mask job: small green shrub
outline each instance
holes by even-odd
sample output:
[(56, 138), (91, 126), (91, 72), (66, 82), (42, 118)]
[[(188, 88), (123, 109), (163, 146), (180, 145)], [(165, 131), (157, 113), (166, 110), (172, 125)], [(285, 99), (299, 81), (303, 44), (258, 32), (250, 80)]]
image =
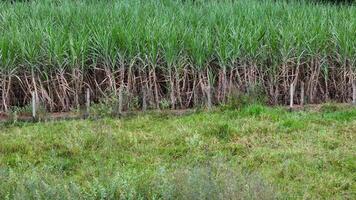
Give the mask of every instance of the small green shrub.
[(99, 103), (91, 105), (89, 111), (90, 118), (91, 117), (95, 117), (93, 118), (100, 117), (107, 117), (115, 115), (118, 111), (118, 100), (116, 96), (112, 95), (102, 99)]
[(18, 120), (20, 116), (32, 116), (32, 108), (30, 104), (29, 104), (22, 107), (12, 107), (9, 114), (10, 120), (10, 121), (14, 122), (18, 122), (16, 121)]
[(227, 101), (226, 103), (222, 105), (222, 109), (225, 110), (241, 110), (241, 109), (253, 104), (261, 104), (261, 105), (265, 104), (267, 98), (263, 91), (260, 87), (256, 86), (251, 88), (245, 93), (243, 93), (239, 91), (234, 91), (228, 96)]
[[(12, 107), (9, 114), (10, 120), (10, 121), (15, 122), (17, 122), (20, 117), (32, 117), (32, 104), (28, 104), (22, 107)], [(49, 114), (44, 104), (43, 103), (39, 103), (36, 107), (36, 119), (42, 121), (48, 120)]]
[(169, 109), (170, 107), (171, 106), (169, 101), (165, 99), (162, 99), (159, 104), (161, 109)]
[(126, 100), (122, 103), (127, 102), (128, 102), (128, 109), (131, 110), (139, 110), (141, 108), (140, 103), (139, 97), (135, 96), (136, 97), (132, 97), (130, 98), (132, 99), (128, 100), (127, 101), (128, 95), (127, 93), (124, 93), (124, 100)]

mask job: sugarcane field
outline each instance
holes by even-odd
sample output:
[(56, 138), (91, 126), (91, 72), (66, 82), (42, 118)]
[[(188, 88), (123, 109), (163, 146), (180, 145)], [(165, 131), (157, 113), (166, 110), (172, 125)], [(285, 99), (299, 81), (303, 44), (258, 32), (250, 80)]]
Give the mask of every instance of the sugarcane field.
[(0, 2), (0, 199), (240, 199), (356, 199), (356, 2), (352, 0), (76, 0), (9, 0)]

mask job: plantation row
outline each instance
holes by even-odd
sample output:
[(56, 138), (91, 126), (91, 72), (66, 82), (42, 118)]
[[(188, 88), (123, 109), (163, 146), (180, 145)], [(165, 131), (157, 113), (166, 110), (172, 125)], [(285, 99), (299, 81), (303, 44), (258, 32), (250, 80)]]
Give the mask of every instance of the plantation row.
[(352, 94), (352, 83), (355, 79), (356, 57), (356, 6), (312, 5), (304, 3), (264, 1), (206, 1), (202, 3), (190, 1), (154, 0), (88, 1), (52, 1), (40, 0), (30, 2), (0, 3), (0, 73), (1, 111), (7, 111), (12, 106), (25, 106), (31, 101), (31, 92), (35, 91), (41, 100), (49, 110), (69, 110), (83, 104), (84, 92), (89, 87), (92, 100), (97, 102), (106, 97), (123, 99), (125, 109), (140, 108), (158, 108), (168, 104), (171, 108), (183, 108), (201, 105), (208, 105), (226, 102), (229, 96), (241, 93), (261, 98), (265, 97), (269, 104), (288, 104), (290, 87), (295, 86), (295, 104), (305, 99), (306, 103), (316, 103), (331, 100), (350, 101)]

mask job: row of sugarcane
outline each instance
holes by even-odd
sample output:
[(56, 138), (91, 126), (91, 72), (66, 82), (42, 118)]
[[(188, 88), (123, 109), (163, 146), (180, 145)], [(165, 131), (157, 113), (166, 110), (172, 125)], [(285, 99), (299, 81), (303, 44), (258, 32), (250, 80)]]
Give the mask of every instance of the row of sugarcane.
[[(310, 103), (320, 103), (329, 101), (346, 102), (355, 101), (356, 88), (355, 83), (355, 73), (351, 65), (339, 65), (331, 61), (314, 59), (299, 63), (291, 60), (287, 63), (274, 67), (274, 73), (270, 73), (262, 66), (249, 62), (235, 62), (229, 68), (223, 69), (213, 61), (202, 70), (197, 70), (186, 61), (181, 61), (181, 65), (175, 65), (170, 69), (163, 67), (156, 67), (164, 63), (158, 63), (146, 66), (148, 62), (138, 59), (131, 62), (124, 62), (114, 67), (101, 65), (88, 69), (75, 69), (68, 71), (59, 69), (48, 74), (40, 71), (26, 72), (27, 71), (4, 75), (0, 78), (1, 104), (1, 109), (6, 112), (13, 106), (27, 106), (31, 101), (31, 95), (33, 91), (50, 111), (68, 111), (80, 107), (85, 104), (85, 91), (89, 90), (92, 102), (99, 102), (106, 99), (112, 99), (120, 105), (119, 111), (137, 109), (160, 109), (164, 108), (181, 109), (204, 106), (210, 108), (214, 105), (225, 104), (232, 98), (238, 98), (241, 94), (252, 95), (271, 105), (288, 105)], [(328, 62), (329, 68), (325, 69), (321, 67), (326, 64), (321, 62)], [(332, 62), (335, 66), (330, 66)]]
[(83, 103), (83, 91), (89, 89), (93, 103), (110, 98), (122, 100), (121, 109), (143, 109), (169, 107), (173, 109), (186, 108), (203, 105), (208, 106), (227, 103), (228, 99), (239, 93), (249, 95), (253, 93), (266, 97), (266, 102), (270, 104), (318, 103), (333, 100), (341, 102), (352, 102), (356, 63), (356, 5), (311, 5), (305, 2), (260, 0), (244, 1), (205, 1), (135, 0), (105, 1), (86, 0), (72, 1), (67, 0), (57, 1), (36, 0), (30, 2), (0, 3), (0, 81), (1, 103), (0, 110), (7, 111), (15, 106), (25, 106), (30, 103), (31, 93), (35, 92), (49, 111), (66, 111), (80, 107)]

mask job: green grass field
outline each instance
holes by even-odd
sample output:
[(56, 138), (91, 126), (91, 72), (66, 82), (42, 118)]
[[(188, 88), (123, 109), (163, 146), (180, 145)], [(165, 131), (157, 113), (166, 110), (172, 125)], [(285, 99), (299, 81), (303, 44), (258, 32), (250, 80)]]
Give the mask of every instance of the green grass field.
[(31, 123), (2, 124), (0, 130), (0, 199), (161, 199), (349, 199), (356, 199), (356, 108), (346, 108), (327, 104), (318, 109), (303, 111), (289, 112), (282, 108), (271, 108), (258, 105), (251, 105), (239, 110), (217, 109), (211, 112), (196, 112), (179, 116), (168, 114), (142, 114), (121, 119), (106, 118), (98, 120), (87, 120), (44, 122), (35, 124)]

